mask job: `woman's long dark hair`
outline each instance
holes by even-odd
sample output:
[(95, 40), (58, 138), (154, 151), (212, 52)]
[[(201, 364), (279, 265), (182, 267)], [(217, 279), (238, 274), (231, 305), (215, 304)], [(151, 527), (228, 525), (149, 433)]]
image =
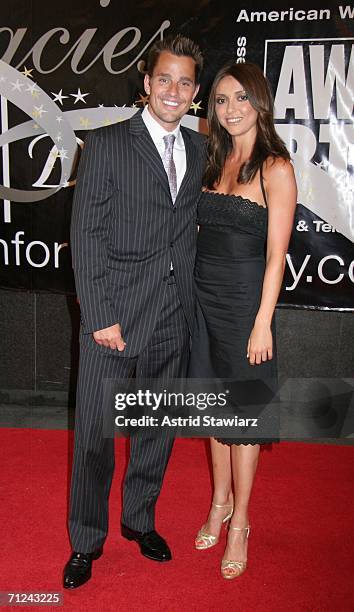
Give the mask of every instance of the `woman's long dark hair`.
[(245, 62), (247, 63), (228, 63), (220, 69), (215, 78), (210, 93), (208, 107), (208, 117), (209, 131), (207, 164), (203, 181), (204, 186), (211, 190), (220, 182), (226, 159), (232, 148), (232, 139), (226, 129), (220, 125), (216, 113), (215, 93), (221, 79), (227, 76), (231, 76), (239, 82), (247, 94), (251, 105), (258, 112), (257, 125), (257, 135), (250, 159), (242, 164), (237, 179), (238, 183), (247, 183), (251, 181), (268, 157), (280, 157), (289, 161), (290, 156), (283, 141), (277, 134), (274, 126), (273, 99), (269, 83), (262, 71), (256, 64)]

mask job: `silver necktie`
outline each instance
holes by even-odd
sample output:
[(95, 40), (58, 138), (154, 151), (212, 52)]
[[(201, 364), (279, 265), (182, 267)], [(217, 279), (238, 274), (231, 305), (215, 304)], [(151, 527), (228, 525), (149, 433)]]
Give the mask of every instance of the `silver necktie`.
[(171, 196), (174, 204), (177, 194), (177, 177), (175, 164), (173, 158), (173, 149), (175, 138), (174, 134), (164, 135), (163, 139), (165, 147), (165, 150), (163, 154), (162, 159), (165, 170), (167, 174), (170, 190)]

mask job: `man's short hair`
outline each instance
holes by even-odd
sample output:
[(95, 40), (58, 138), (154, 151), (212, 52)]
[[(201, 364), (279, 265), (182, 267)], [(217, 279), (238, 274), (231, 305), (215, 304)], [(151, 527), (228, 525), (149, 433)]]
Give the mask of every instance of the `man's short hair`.
[(200, 81), (200, 76), (203, 66), (203, 57), (199, 46), (193, 41), (190, 39), (179, 34), (175, 36), (168, 36), (162, 40), (157, 41), (150, 49), (147, 62), (147, 71), (149, 76), (152, 76), (155, 67), (162, 52), (166, 51), (177, 56), (184, 56), (191, 57), (195, 63), (195, 81), (198, 85)]

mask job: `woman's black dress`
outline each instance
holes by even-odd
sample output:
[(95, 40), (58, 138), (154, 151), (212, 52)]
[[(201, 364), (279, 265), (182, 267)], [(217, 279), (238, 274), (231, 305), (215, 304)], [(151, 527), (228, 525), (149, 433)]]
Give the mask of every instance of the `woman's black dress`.
[[(229, 399), (238, 415), (247, 416), (249, 407), (250, 416), (258, 412), (260, 416), (266, 414), (264, 410), (274, 398), (277, 388), (277, 370), (274, 321), (272, 325), (274, 358), (259, 365), (251, 366), (246, 356), (248, 341), (260, 303), (265, 267), (265, 250), (267, 231), (268, 209), (243, 197), (203, 191), (198, 206), (198, 218), (199, 230), (195, 271), (197, 302), (195, 329), (193, 337), (189, 376), (193, 378), (211, 378), (232, 380)], [(264, 435), (267, 417), (258, 431), (248, 429), (247, 438), (237, 438), (238, 429), (231, 430), (234, 437), (219, 439), (223, 443), (232, 444), (266, 443), (278, 439), (278, 419), (273, 411), (274, 422), (268, 422), (266, 437)]]

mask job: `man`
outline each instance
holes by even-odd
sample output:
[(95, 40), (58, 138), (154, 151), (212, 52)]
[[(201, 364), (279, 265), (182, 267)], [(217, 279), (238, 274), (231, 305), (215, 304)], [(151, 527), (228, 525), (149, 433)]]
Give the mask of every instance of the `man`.
[[(148, 106), (129, 120), (91, 133), (87, 138), (79, 168), (73, 208), (71, 244), (76, 282), (82, 317), (80, 339), (81, 349), (76, 412), (75, 445), (69, 518), (69, 528), (73, 551), (64, 571), (64, 588), (77, 588), (91, 577), (92, 560), (100, 558), (108, 527), (108, 499), (114, 466), (114, 440), (103, 436), (102, 413), (103, 380), (129, 378), (176, 378), (185, 376), (189, 353), (189, 345), (194, 313), (193, 277), (196, 237), (196, 202), (200, 191), (204, 161), (204, 139), (200, 134), (180, 126), (180, 120), (189, 109), (198, 91), (202, 57), (197, 45), (187, 38), (178, 37), (157, 42), (150, 50), (144, 85), (149, 98)], [(167, 542), (154, 530), (154, 510), (173, 443), (173, 438), (153, 435), (145, 431), (131, 437), (130, 458), (124, 484), (122, 522), (122, 536), (137, 542), (143, 555), (155, 561), (166, 561), (172, 558)]]

